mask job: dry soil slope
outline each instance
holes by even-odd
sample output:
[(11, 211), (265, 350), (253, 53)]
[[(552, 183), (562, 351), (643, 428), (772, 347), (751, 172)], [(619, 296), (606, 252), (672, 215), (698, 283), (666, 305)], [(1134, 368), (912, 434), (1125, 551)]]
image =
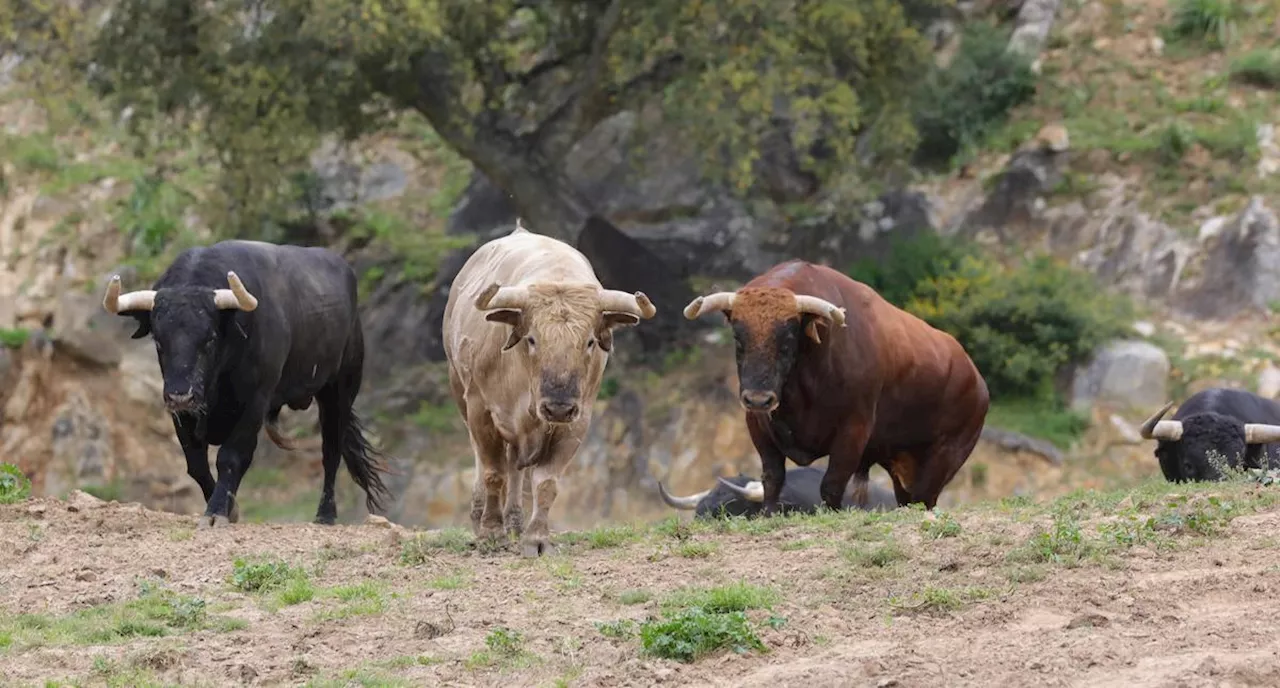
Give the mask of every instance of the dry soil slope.
[[(41, 499), (0, 507), (0, 673), (4, 685), (532, 685), (935, 686), (1046, 685), (1137, 686), (1280, 685), (1277, 584), (1280, 489), (1243, 480), (1210, 488), (1172, 487), (1155, 481), (1131, 492), (1075, 494), (1047, 504), (1008, 502), (971, 506), (937, 517), (906, 510), (880, 517), (860, 513), (713, 526), (664, 524), (562, 534), (560, 555), (527, 561), (510, 552), (475, 551), (458, 532), (416, 534), (391, 526), (242, 525), (222, 530), (193, 530), (191, 518), (124, 505)], [(598, 624), (660, 615), (690, 601), (689, 590), (748, 583), (730, 598), (771, 607), (747, 611), (768, 652), (715, 652), (689, 664), (648, 656), (623, 624)], [(278, 558), (307, 572), (271, 592), (242, 592), (232, 584), (235, 558)]]

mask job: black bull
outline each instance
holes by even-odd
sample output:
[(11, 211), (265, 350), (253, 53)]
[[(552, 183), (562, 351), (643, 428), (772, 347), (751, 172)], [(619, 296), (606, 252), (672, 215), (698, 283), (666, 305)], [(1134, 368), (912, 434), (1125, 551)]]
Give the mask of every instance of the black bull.
[[(370, 511), (380, 511), (388, 493), (352, 405), (361, 387), (364, 347), (357, 309), (357, 280), (344, 259), (327, 250), (244, 241), (227, 241), (181, 252), (150, 289), (122, 294), (119, 276), (111, 278), (103, 304), (108, 311), (138, 320), (134, 339), (152, 334), (164, 382), (164, 400), (186, 459), (188, 472), (202, 489), (207, 505), (202, 525), (216, 525), (240, 518), (235, 496), (254, 455), (260, 431), (266, 425), (268, 436), (284, 449), (292, 448), (274, 427), (283, 406), (302, 411), (318, 400), (325, 482), (315, 521), (331, 525), (336, 519), (334, 487), (339, 461), (344, 460), (354, 481), (365, 491)], [(218, 446), (216, 482), (209, 471), (208, 446)]]
[[(675, 497), (669, 494), (660, 481), (658, 486), (661, 498), (667, 505), (684, 510), (695, 510), (695, 518), (732, 517), (736, 516), (757, 517), (763, 508), (763, 489), (759, 481), (742, 475), (731, 478), (719, 478), (716, 487), (687, 497)], [(801, 467), (788, 470), (779, 501), (781, 512), (812, 513), (824, 504), (820, 492), (821, 481), (825, 471), (815, 467)], [(876, 511), (890, 510), (899, 506), (892, 491), (875, 484), (869, 484), (866, 504), (858, 504), (853, 500), (851, 491), (847, 490), (842, 501), (842, 507)]]
[(1171, 419), (1162, 419), (1174, 403), (1169, 403), (1141, 424), (1140, 433), (1143, 438), (1157, 440), (1155, 452), (1163, 475), (1170, 482), (1199, 481), (1215, 481), (1223, 479), (1229, 468), (1280, 468), (1280, 403), (1243, 390), (1211, 387), (1192, 396), (1182, 403)]

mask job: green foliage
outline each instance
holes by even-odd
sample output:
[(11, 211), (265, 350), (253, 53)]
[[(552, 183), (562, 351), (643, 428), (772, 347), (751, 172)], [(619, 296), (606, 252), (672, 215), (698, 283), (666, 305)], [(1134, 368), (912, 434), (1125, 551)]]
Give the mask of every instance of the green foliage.
[(238, 558), (234, 562), (230, 582), (233, 587), (243, 592), (269, 592), (282, 588), (296, 580), (308, 578), (306, 571), (298, 567), (294, 567), (279, 559), (270, 558), (254, 561)]
[(987, 416), (987, 424), (1047, 440), (1065, 451), (1088, 430), (1090, 420), (1087, 415), (1073, 411), (1059, 397), (1042, 397), (1014, 399), (993, 399)]
[(921, 530), (924, 535), (932, 539), (936, 539), (956, 537), (961, 533), (961, 525), (948, 513), (943, 512), (938, 515), (937, 520), (925, 520), (921, 521)]
[(1054, 374), (1065, 364), (1082, 360), (1108, 339), (1122, 332), (1130, 313), (1129, 303), (1100, 289), (1089, 275), (1062, 265), (1043, 255), (1014, 268), (1006, 268), (990, 260), (967, 256), (954, 273), (923, 281), (906, 307), (908, 311), (958, 338), (982, 373), (993, 396), (1050, 398)]
[(737, 653), (745, 653), (751, 650), (768, 651), (743, 612), (737, 611), (719, 614), (696, 606), (668, 616), (660, 620), (648, 620), (639, 629), (643, 649), (647, 654), (688, 663), (726, 647)]
[(192, 201), (192, 197), (174, 184), (152, 176), (140, 176), (134, 180), (132, 194), (120, 203), (114, 220), (131, 244), (130, 254), (136, 258), (148, 258), (158, 256), (183, 228), (183, 213)]
[(7, 463), (0, 463), (0, 504), (13, 504), (24, 500), (30, 495), (31, 485), (30, 481), (15, 465)]
[(960, 153), (981, 144), (987, 136), (1004, 124), (1011, 109), (1031, 99), (1035, 93), (1037, 80), (1026, 57), (1008, 50), (1008, 33), (983, 22), (975, 22), (964, 27), (959, 51), (948, 66), (931, 70), (918, 88), (914, 106), (914, 123), (920, 137), (915, 159), (924, 163), (944, 163)]
[(28, 330), (24, 328), (0, 328), (0, 346), (16, 349), (21, 348), (26, 342), (30, 334)]
[(1243, 15), (1242, 7), (1234, 0), (1176, 0), (1173, 7), (1173, 21), (1166, 33), (1174, 39), (1188, 39), (1200, 41), (1210, 48), (1223, 48), (1233, 40), (1237, 31), (1237, 24)]
[(913, 298), (920, 283), (956, 272), (965, 257), (975, 255), (973, 248), (967, 245), (927, 230), (913, 237), (895, 236), (889, 243), (887, 256), (880, 258), (864, 258), (857, 261), (846, 271), (849, 276), (868, 285), (889, 302), (900, 306), (904, 305)]
[(1280, 49), (1258, 49), (1250, 52), (1236, 59), (1231, 63), (1230, 70), (1231, 77), (1234, 81), (1259, 87), (1273, 89), (1280, 89)]
[(699, 607), (714, 613), (723, 613), (770, 607), (779, 599), (779, 595), (775, 590), (740, 581), (726, 585), (703, 589), (687, 589), (676, 592), (663, 605), (667, 607)]
[[(448, 144), (495, 175), (538, 173), (540, 161), (516, 147), (514, 132), (540, 130), (540, 152), (556, 163), (576, 135), (616, 110), (660, 95), (668, 116), (706, 156), (708, 173), (725, 174), (738, 189), (749, 189), (764, 139), (785, 121), (806, 165), (823, 177), (852, 163), (854, 134), (874, 123), (876, 146), (882, 150), (907, 149), (914, 140), (904, 84), (928, 65), (928, 44), (908, 18), (900, 0), (816, 0), (710, 0), (696, 4), (667, 0), (644, 3), (523, 3), (506, 0), (478, 4), (465, 0), (404, 3), (381, 0), (275, 0), (247, 31), (243, 3), (219, 0), (194, 6), (160, 0), (126, 0), (114, 6), (104, 26), (71, 63), (95, 64), (95, 84), (136, 111), (130, 125), (140, 131), (172, 116), (184, 135), (206, 142), (218, 153), (220, 201), (225, 201), (227, 227), (254, 228), (295, 193), (288, 179), (324, 134), (350, 137), (385, 126), (392, 109), (417, 109)], [(578, 97), (570, 108), (553, 107), (546, 93), (562, 84), (574, 84)], [(810, 153), (819, 137), (827, 145), (820, 159)], [(46, 46), (66, 37), (39, 35)], [(541, 199), (517, 198), (518, 204), (536, 205)], [(77, 14), (77, 26), (96, 26)]]

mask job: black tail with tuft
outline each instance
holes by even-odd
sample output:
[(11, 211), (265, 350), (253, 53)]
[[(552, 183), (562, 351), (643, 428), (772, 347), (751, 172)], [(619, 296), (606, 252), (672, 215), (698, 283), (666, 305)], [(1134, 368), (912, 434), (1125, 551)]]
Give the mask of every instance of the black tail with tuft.
[(370, 513), (378, 514), (382, 513), (391, 495), (389, 490), (384, 483), (381, 474), (387, 472), (386, 466), (376, 459), (382, 456), (366, 439), (363, 426), (354, 410), (348, 414), (348, 421), (342, 448), (342, 457), (354, 482), (366, 492), (366, 503)]

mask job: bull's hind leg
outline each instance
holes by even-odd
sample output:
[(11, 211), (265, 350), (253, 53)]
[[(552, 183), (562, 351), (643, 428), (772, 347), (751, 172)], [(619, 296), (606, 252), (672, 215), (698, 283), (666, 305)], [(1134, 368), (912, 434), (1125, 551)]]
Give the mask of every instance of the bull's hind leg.
[(350, 410), (348, 405), (344, 404), (337, 386), (331, 384), (321, 389), (317, 396), (319, 403), (319, 417), (322, 439), (323, 487), (314, 522), (323, 525), (333, 525), (336, 521), (335, 485), (337, 472), (340, 464), (345, 431), (348, 423)]
[(960, 435), (941, 438), (921, 454), (917, 455), (919, 459), (915, 464), (915, 472), (910, 489), (912, 501), (922, 502), (927, 510), (932, 511), (935, 507), (939, 496), (968, 458), (979, 440), (981, 429), (980, 424), (977, 429)]

